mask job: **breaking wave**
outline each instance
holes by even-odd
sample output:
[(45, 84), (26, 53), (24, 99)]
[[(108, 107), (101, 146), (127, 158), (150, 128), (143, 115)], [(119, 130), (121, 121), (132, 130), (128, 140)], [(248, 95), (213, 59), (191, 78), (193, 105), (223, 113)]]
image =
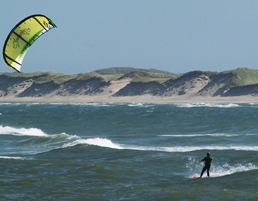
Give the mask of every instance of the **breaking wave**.
[(0, 126), (0, 135), (2, 134), (6, 135), (10, 135), (25, 136), (47, 136), (47, 134), (46, 134), (41, 130), (37, 128), (17, 128), (6, 126)]

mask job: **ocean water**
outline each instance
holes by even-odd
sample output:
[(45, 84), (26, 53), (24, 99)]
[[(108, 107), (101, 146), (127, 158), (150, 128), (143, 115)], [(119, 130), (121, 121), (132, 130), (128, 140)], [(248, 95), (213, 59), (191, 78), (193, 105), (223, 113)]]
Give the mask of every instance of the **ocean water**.
[[(108, 103), (34, 104), (7, 104), (0, 104), (0, 200), (81, 200), (118, 201), (133, 200), (137, 201), (204, 200), (258, 200), (258, 104), (213, 104), (201, 103), (155, 104), (131, 103), (118, 104)], [(208, 151), (213, 159), (209, 179), (205, 173), (202, 179), (192, 179), (196, 175), (200, 175), (203, 165), (200, 161)]]

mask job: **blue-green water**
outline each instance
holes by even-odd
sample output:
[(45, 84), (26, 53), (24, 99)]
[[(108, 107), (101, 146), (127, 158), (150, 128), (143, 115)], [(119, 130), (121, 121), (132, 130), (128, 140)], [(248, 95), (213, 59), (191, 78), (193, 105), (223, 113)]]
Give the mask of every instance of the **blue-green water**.
[[(155, 200), (160, 201), (183, 200), (258, 200), (258, 104), (138, 104), (129, 103), (125, 104), (85, 104), (0, 104), (0, 200), (122, 200)], [(200, 161), (209, 150), (213, 159), (210, 172), (211, 178), (191, 179), (195, 175), (199, 175), (203, 165)]]

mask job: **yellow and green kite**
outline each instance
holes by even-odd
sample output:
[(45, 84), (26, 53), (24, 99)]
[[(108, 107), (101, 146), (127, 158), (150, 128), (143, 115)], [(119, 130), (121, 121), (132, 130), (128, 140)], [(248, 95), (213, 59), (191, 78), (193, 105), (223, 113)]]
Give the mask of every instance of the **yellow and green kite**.
[(26, 53), (28, 49), (40, 36), (56, 26), (51, 19), (43, 15), (31, 15), (20, 22), (12, 29), (7, 38), (4, 44), (3, 51), (3, 56), (6, 63), (12, 68), (18, 72), (20, 72), (22, 62)]

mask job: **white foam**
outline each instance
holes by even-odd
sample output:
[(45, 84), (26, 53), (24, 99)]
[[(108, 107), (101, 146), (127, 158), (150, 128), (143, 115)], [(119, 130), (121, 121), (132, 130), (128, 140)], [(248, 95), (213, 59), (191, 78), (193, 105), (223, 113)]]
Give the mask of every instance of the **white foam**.
[(123, 148), (119, 145), (114, 143), (110, 140), (101, 138), (92, 138), (84, 140), (84, 142), (90, 145), (94, 145), (103, 147), (107, 147), (117, 149), (121, 149)]
[(175, 104), (179, 107), (184, 107), (188, 108), (197, 107), (212, 107), (227, 108), (236, 107), (240, 106), (238, 104), (230, 103), (221, 104), (209, 103), (182, 103), (178, 104)]
[(235, 145), (221, 146), (217, 145), (213, 146), (180, 146), (164, 147), (146, 146), (134, 145), (130, 145), (114, 143), (111, 140), (103, 138), (90, 138), (88, 139), (78, 139), (72, 142), (67, 143), (62, 146), (62, 148), (74, 146), (81, 144), (84, 144), (97, 146), (110, 148), (115, 149), (140, 150), (138, 151), (151, 151), (172, 152), (190, 152), (202, 150), (227, 150), (248, 151), (258, 151), (258, 146), (247, 146)]
[(20, 157), (6, 156), (0, 156), (0, 159), (11, 159), (20, 160), (24, 160), (24, 158)]
[(129, 104), (127, 105), (132, 107), (133, 106), (143, 106), (143, 104), (141, 103), (133, 103), (135, 102)]
[(87, 103), (89, 102), (81, 102), (79, 103), (68, 103), (66, 104), (73, 105), (88, 106), (101, 106), (99, 107), (103, 106), (101, 107), (110, 106), (110, 104), (106, 103), (91, 102)]
[[(242, 164), (230, 165), (226, 163), (221, 166), (212, 164), (210, 171), (210, 177), (220, 177), (228, 175), (231, 175), (238, 172), (244, 172), (253, 170), (258, 169), (254, 164), (250, 163), (243, 165)], [(201, 172), (202, 168), (201, 166), (197, 169), (199, 169), (199, 172), (195, 171), (197, 170), (194, 171), (198, 173), (195, 173), (190, 175), (190, 178), (197, 175), (199, 176)], [(206, 172), (204, 172), (203, 177), (204, 178), (208, 177)]]
[(8, 135), (8, 134), (12, 135), (23, 136), (49, 136), (46, 134), (41, 130), (37, 128), (15, 128), (7, 126), (0, 126), (0, 134), (4, 134)]
[(160, 135), (158, 136), (165, 137), (203, 137), (207, 136), (216, 137), (235, 137), (241, 135), (239, 134), (235, 134), (219, 133), (214, 133), (212, 134), (168, 134)]
[(228, 150), (247, 151), (258, 151), (258, 146), (236, 146), (232, 145), (228, 146), (182, 146), (164, 147), (153, 147), (143, 146), (125, 145), (120, 145), (122, 149), (136, 150), (145, 151), (152, 151), (171, 152), (190, 152), (204, 150)]
[[(230, 165), (227, 163), (225, 163), (221, 165), (218, 164), (214, 161), (211, 166), (210, 171), (210, 177), (219, 177), (233, 174), (239, 172), (243, 172), (258, 169), (254, 164), (250, 163), (240, 164), (236, 164)], [(189, 173), (187, 177), (192, 178), (194, 177), (192, 176), (199, 176), (201, 172), (203, 167), (203, 163), (202, 162), (201, 164), (199, 159), (193, 157), (189, 157), (186, 166), (189, 170)], [(204, 172), (203, 176), (204, 178), (207, 177), (207, 172)]]
[(161, 150), (168, 152), (187, 152), (203, 150), (228, 150), (245, 151), (258, 151), (258, 146), (252, 146), (231, 145), (227, 146), (184, 146), (166, 147), (162, 147), (157, 150), (163, 151)]
[(216, 166), (211, 169), (212, 173), (213, 171), (212, 176), (214, 177), (218, 177), (222, 176), (229, 175), (233, 174), (237, 172), (243, 172), (257, 169), (257, 167), (251, 163), (249, 163), (245, 165), (239, 164), (233, 165), (233, 166), (226, 163), (224, 165), (220, 166)]
[(102, 138), (90, 138), (88, 139), (79, 139), (69, 143), (64, 144), (62, 147), (63, 148), (74, 146), (81, 144), (93, 145), (97, 146), (110, 148), (117, 149), (124, 149), (119, 145), (114, 143), (110, 140)]

